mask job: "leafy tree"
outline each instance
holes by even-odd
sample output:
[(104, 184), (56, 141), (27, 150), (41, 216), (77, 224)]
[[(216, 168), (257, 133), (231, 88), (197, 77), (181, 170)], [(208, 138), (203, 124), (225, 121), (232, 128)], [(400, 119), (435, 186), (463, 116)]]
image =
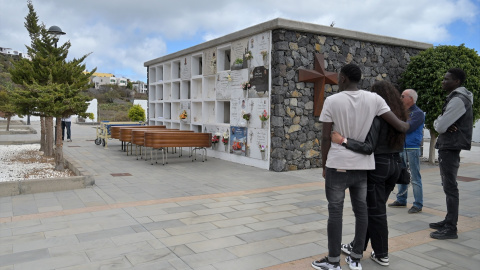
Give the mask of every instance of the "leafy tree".
[(464, 70), (466, 74), (466, 80), (463, 86), (473, 93), (474, 99), (473, 114), (474, 122), (480, 118), (480, 85), (480, 57), (474, 49), (470, 49), (462, 45), (458, 46), (439, 46), (428, 49), (416, 56), (411, 58), (411, 61), (402, 75), (401, 82), (404, 89), (411, 88), (416, 90), (418, 94), (417, 104), (422, 110), (426, 112), (425, 127), (429, 130), (431, 137), (429, 156), (429, 161), (434, 164), (435, 158), (435, 151), (434, 146), (436, 142), (437, 134), (433, 127), (434, 120), (442, 113), (442, 109), (447, 94), (442, 89), (441, 83), (446, 72), (451, 68), (460, 68)]
[(4, 66), (0, 63), (0, 117), (3, 117), (7, 119), (6, 131), (9, 131), (10, 124), (11, 118), (17, 114), (17, 109), (14, 100), (11, 96), (11, 94), (18, 86), (12, 82), (10, 74), (6, 72)]
[(138, 104), (136, 104), (131, 107), (128, 113), (128, 118), (129, 116), (130, 120), (135, 122), (138, 121), (145, 121), (146, 116), (145, 115), (145, 110)]
[[(76, 114), (83, 115), (88, 107), (88, 103), (91, 99), (82, 93), (88, 87), (89, 77), (97, 70), (95, 69), (88, 73), (84, 73), (85, 65), (81, 63), (87, 58), (88, 54), (78, 59), (67, 61), (68, 51), (71, 45), (69, 41), (57, 48), (54, 44), (55, 40), (49, 34), (44, 24), (39, 25), (32, 3), (29, 0), (28, 5), (30, 11), (26, 18), (26, 26), (32, 38), (32, 45), (27, 47), (28, 53), (32, 60), (23, 59), (14, 63), (14, 68), (10, 70), (14, 82), (23, 84), (24, 88), (17, 91), (13, 94), (22, 113), (44, 116), (51, 119), (56, 117), (56, 129), (55, 170), (63, 170), (63, 144), (61, 138), (61, 118)], [(53, 140), (53, 136), (47, 134), (47, 145)], [(47, 132), (52, 129), (48, 120), (45, 125)], [(38, 31), (36, 35), (33, 31)]]

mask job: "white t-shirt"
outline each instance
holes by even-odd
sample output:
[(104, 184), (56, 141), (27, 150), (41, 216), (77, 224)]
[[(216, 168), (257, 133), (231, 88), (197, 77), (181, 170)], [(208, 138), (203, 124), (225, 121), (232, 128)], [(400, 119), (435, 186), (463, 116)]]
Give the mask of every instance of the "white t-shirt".
[[(319, 120), (322, 122), (333, 122), (333, 131), (337, 131), (345, 137), (354, 139), (362, 142), (365, 140), (375, 116), (381, 115), (391, 110), (384, 99), (375, 93), (363, 90), (356, 91), (344, 91), (328, 97), (325, 101)], [(353, 170), (371, 170), (375, 169), (374, 156), (356, 153), (342, 146), (335, 143), (331, 143), (331, 147), (328, 154), (326, 166), (330, 168)]]

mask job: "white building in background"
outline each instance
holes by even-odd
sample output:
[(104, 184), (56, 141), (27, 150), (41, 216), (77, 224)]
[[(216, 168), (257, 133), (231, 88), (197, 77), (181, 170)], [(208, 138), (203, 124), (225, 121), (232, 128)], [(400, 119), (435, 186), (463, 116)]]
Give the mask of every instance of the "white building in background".
[(25, 54), (19, 51), (14, 50), (10, 49), (12, 48), (0, 47), (0, 53), (8, 55), (14, 55), (31, 60), (31, 57), (27, 54)]
[(128, 86), (127, 85), (128, 80), (126, 78), (122, 77), (114, 77), (116, 76), (110, 73), (95, 73), (91, 76), (90, 80), (95, 86), (96, 89), (99, 89), (101, 85), (116, 85), (124, 87)]
[(136, 81), (138, 82), (133, 83), (133, 90), (137, 92), (138, 93), (145, 93), (146, 95), (147, 91), (147, 84), (141, 81)]

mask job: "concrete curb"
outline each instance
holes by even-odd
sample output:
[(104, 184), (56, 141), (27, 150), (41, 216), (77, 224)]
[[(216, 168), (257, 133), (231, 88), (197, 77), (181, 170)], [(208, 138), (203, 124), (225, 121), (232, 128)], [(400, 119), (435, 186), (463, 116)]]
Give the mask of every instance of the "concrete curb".
[(72, 161), (70, 158), (64, 157), (64, 165), (78, 176), (71, 177), (50, 178), (40, 179), (34, 179), (19, 181), (0, 182), (0, 197), (12, 196), (24, 194), (30, 194), (46, 192), (52, 192), (85, 188), (88, 186), (93, 186), (95, 183), (94, 177), (89, 172), (79, 165), (76, 161)]

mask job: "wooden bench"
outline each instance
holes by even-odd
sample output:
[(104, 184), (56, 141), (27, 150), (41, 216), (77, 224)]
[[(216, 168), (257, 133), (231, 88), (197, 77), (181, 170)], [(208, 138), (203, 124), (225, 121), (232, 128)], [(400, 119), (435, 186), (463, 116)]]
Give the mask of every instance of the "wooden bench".
[(111, 129), (111, 138), (114, 139), (118, 139), (122, 142), (122, 146), (121, 150), (125, 150), (126, 148), (125, 142), (130, 142), (131, 140), (130, 138), (132, 129), (164, 129), (167, 127), (163, 125), (159, 125), (157, 126), (112, 126)]
[[(194, 149), (195, 152), (198, 148), (204, 150), (202, 161), (205, 161), (207, 152), (206, 148), (212, 146), (211, 137), (212, 137), (211, 133), (190, 133), (172, 132), (168, 133), (164, 132), (154, 132), (148, 131), (144, 133), (145, 139), (144, 145), (148, 147), (152, 147), (151, 157), (152, 159), (152, 166), (153, 164), (153, 149), (157, 149), (162, 150), (162, 157), (163, 165), (169, 162), (164, 148), (173, 147), (190, 147)], [(192, 155), (192, 163), (194, 160), (194, 155)]]
[[(130, 129), (131, 133), (130, 141), (129, 142), (131, 146), (135, 145), (136, 147), (136, 151), (137, 161), (138, 159), (137, 148), (140, 147), (140, 155), (141, 153), (141, 148), (144, 147), (149, 147), (145, 145), (145, 132), (161, 132), (170, 133), (174, 132), (187, 133), (194, 132), (190, 130), (166, 129), (164, 128), (159, 128), (157, 129)], [(123, 138), (128, 139), (128, 135), (126, 133)], [(132, 146), (130, 154), (132, 154), (133, 150), (132, 151)], [(145, 152), (145, 160), (146, 158), (146, 150)], [(128, 148), (127, 150), (127, 156), (128, 154)], [(127, 132), (126, 130), (125, 133)]]

